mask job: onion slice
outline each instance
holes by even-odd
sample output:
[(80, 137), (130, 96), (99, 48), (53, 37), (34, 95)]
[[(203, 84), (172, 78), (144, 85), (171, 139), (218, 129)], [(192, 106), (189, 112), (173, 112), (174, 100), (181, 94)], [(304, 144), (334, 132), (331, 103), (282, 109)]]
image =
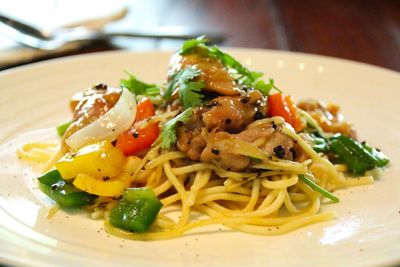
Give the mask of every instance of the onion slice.
[(78, 149), (86, 144), (93, 143), (105, 140), (113, 141), (122, 133), (130, 128), (136, 117), (136, 100), (135, 95), (125, 88), (123, 88), (120, 96), (116, 104), (107, 112), (96, 120), (76, 132), (64, 141), (70, 148), (74, 150)]

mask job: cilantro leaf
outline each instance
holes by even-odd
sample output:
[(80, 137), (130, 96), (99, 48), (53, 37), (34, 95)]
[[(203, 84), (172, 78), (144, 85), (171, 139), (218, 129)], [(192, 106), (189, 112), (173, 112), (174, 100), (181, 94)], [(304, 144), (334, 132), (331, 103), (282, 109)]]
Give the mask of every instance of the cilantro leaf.
[(273, 88), (280, 91), (274, 84), (273, 79), (269, 79), (270, 83), (266, 85), (265, 81), (260, 79), (264, 75), (260, 72), (251, 71), (245, 67), (238, 61), (230, 55), (221, 51), (221, 50), (214, 46), (214, 47), (210, 48), (211, 53), (210, 54), (220, 59), (224, 66), (228, 68), (231, 74), (238, 83), (242, 86), (246, 86), (253, 87), (261, 91), (264, 95), (268, 95), (271, 89)]
[(164, 95), (165, 98), (169, 99), (172, 95), (175, 90), (178, 90), (179, 96), (181, 101), (183, 105), (184, 110), (188, 108), (200, 105), (204, 96), (200, 92), (203, 87), (204, 87), (204, 83), (201, 81), (191, 81), (193, 78), (198, 77), (202, 72), (194, 66), (189, 67), (179, 71), (173, 75), (171, 80), (167, 84), (167, 88)]
[(156, 96), (160, 94), (160, 89), (157, 85), (153, 84), (148, 84), (144, 82), (139, 80), (133, 75), (128, 72), (124, 72), (128, 75), (128, 79), (122, 79), (120, 82), (120, 86), (126, 88), (131, 92), (137, 95)]
[(182, 55), (183, 54), (185, 54), (189, 52), (194, 48), (199, 47), (205, 45), (208, 40), (206, 39), (204, 35), (199, 37), (198, 37), (195, 39), (191, 39), (184, 42), (181, 49), (179, 53)]
[(273, 89), (277, 90), (279, 92), (283, 92), (280, 89), (275, 86), (274, 81), (273, 79), (269, 79), (269, 83), (268, 84), (263, 80), (259, 80), (255, 83), (254, 87), (259, 90), (265, 95), (269, 95), (270, 91)]
[(209, 49), (210, 55), (215, 57), (221, 60), (222, 64), (229, 69), (233, 70), (238, 73), (238, 74), (251, 80), (252, 81), (256, 80), (255, 79), (254, 72), (252, 72), (241, 64), (241, 63), (234, 58), (230, 55), (221, 51), (220, 49), (215, 46), (210, 48)]
[(181, 84), (181, 86), (179, 90), (179, 95), (181, 100), (183, 104), (183, 109), (185, 110), (190, 107), (193, 107), (198, 106), (202, 104), (203, 95), (199, 93), (204, 86), (204, 82), (202, 81), (198, 81), (196, 82), (190, 82)]
[(160, 136), (162, 139), (161, 144), (161, 148), (166, 149), (170, 149), (175, 143), (177, 139), (176, 134), (176, 126), (178, 122), (182, 122), (184, 123), (188, 122), (193, 111), (193, 108), (188, 108), (177, 116), (164, 124)]

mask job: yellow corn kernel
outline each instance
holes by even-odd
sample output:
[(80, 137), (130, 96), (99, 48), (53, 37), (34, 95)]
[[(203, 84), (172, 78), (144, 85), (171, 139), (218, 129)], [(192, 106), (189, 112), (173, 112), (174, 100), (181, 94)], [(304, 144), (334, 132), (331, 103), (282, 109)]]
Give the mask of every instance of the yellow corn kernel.
[(80, 149), (75, 153), (68, 153), (56, 163), (56, 167), (64, 179), (73, 179), (79, 174), (85, 174), (100, 179), (114, 177), (120, 174), (126, 161), (124, 154), (117, 148), (107, 141), (104, 141), (86, 146)]
[(107, 197), (113, 197), (122, 195), (126, 187), (127, 189), (127, 183), (124, 179), (119, 179), (119, 177), (113, 178), (108, 180), (98, 179), (85, 174), (78, 174), (74, 180), (72, 184), (81, 190), (95, 195)]

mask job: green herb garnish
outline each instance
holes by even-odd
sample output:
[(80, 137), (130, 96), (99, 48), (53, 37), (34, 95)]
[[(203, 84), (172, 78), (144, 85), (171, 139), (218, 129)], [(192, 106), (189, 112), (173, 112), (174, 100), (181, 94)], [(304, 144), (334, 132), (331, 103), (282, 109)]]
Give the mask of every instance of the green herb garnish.
[(188, 122), (193, 111), (193, 108), (188, 108), (177, 116), (164, 124), (160, 136), (162, 139), (161, 144), (161, 148), (166, 149), (170, 149), (175, 143), (177, 138), (176, 135), (176, 126), (178, 122), (182, 122), (184, 123)]
[(191, 81), (200, 75), (201, 71), (194, 66), (189, 67), (184, 69), (174, 74), (169, 82), (168, 82), (166, 91), (164, 95), (165, 98), (169, 99), (172, 95), (174, 91), (178, 90), (180, 101), (181, 99), (184, 110), (190, 107), (194, 107), (202, 104), (202, 100), (204, 96), (200, 93), (201, 89), (205, 86), (203, 81)]
[(191, 39), (184, 42), (180, 51), (178, 52), (182, 55), (187, 53), (190, 52), (197, 47), (207, 47), (206, 44), (209, 41), (204, 37), (206, 36), (201, 36), (195, 39)]
[(304, 175), (298, 175), (299, 179), (300, 179), (306, 184), (311, 187), (314, 191), (316, 191), (320, 193), (324, 196), (330, 199), (334, 202), (339, 202), (339, 198), (333, 194), (316, 184), (316, 183)]
[(154, 96), (156, 96), (160, 94), (160, 89), (157, 85), (153, 84), (148, 84), (140, 80), (139, 80), (133, 75), (128, 72), (124, 72), (128, 75), (128, 79), (122, 79), (120, 82), (120, 86), (126, 88), (131, 92), (137, 95)]

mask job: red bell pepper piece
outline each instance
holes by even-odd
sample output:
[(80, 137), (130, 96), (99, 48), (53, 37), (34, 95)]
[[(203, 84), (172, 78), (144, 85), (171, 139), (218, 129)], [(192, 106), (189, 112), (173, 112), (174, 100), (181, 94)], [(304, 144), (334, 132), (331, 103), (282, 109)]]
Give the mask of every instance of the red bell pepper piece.
[[(159, 133), (159, 128), (158, 123), (148, 123), (145, 127), (141, 128), (137, 128), (133, 126), (127, 131), (121, 134), (117, 139), (116, 143), (116, 147), (118, 148), (127, 156), (136, 154), (149, 148), (158, 137)], [(155, 110), (153, 105), (149, 99), (146, 98), (137, 104), (136, 117), (134, 123), (147, 119), (151, 117), (155, 114)]]
[(287, 96), (281, 93), (278, 93), (273, 95), (268, 96), (268, 114), (270, 117), (277, 116), (283, 117), (286, 122), (292, 125), (296, 132), (301, 131), (304, 127), (303, 123), (290, 96)]

